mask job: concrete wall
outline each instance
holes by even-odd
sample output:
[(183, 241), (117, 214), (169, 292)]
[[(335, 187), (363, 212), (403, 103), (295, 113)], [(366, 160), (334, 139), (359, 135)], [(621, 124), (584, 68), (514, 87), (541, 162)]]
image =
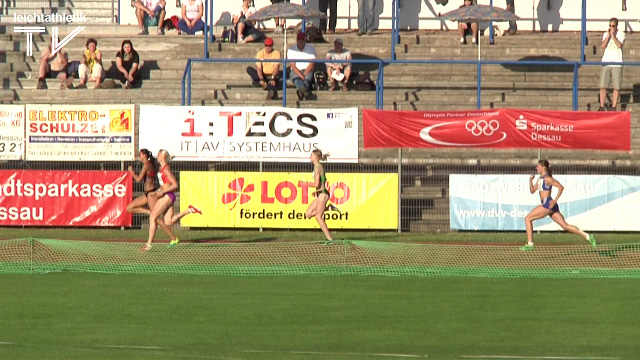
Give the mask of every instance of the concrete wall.
[[(519, 30), (530, 31), (580, 31), (581, 0), (516, 0), (516, 14), (522, 18), (518, 23)], [(436, 4), (435, 0), (400, 0), (400, 23), (402, 29), (456, 29), (456, 23), (435, 20), (439, 14), (455, 9), (462, 4), (462, 0), (450, 0), (446, 6)], [(588, 31), (605, 31), (608, 18), (617, 17), (622, 20), (621, 29), (628, 31), (640, 31), (640, 0), (627, 0), (627, 11), (622, 11), (622, 0), (590, 0), (588, 4)], [(339, 18), (337, 28), (342, 29), (357, 29), (357, 20), (358, 4), (357, 0), (338, 0), (338, 12)], [(241, 5), (241, 0), (214, 1), (214, 19), (220, 26), (230, 20), (230, 15)], [(392, 0), (376, 0), (376, 13), (379, 18), (379, 29), (391, 29)], [(119, 0), (121, 5), (121, 24), (137, 24), (133, 10), (130, 6), (130, 0)], [(167, 10), (169, 15), (180, 15), (180, 9), (175, 7), (175, 1), (168, 0)], [(269, 0), (254, 0), (257, 9), (271, 4)], [(306, 5), (318, 9), (318, 0), (308, 0)], [(493, 0), (495, 6), (504, 8), (506, 0)], [(274, 22), (270, 20), (263, 24), (268, 28), (274, 28)], [(490, 0), (478, 0), (479, 4), (488, 5)], [(292, 0), (293, 3), (301, 4), (303, 0)]]

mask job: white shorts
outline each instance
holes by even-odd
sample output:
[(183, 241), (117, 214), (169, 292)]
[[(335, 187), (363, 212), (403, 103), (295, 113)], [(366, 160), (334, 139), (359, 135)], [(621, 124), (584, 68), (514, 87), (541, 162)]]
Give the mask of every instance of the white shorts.
[(89, 78), (87, 77), (93, 78), (97, 78), (104, 79), (106, 75), (104, 70), (102, 66), (98, 63), (94, 64), (89, 77), (89, 69), (87, 65), (85, 64), (80, 64), (78, 72), (79, 72), (79, 78), (82, 80), (86, 80)]

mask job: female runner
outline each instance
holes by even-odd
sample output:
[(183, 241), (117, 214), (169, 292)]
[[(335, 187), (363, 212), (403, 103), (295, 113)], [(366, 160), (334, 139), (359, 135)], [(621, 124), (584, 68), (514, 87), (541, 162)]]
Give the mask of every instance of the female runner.
[[(200, 210), (190, 204), (187, 210), (175, 215), (173, 206), (176, 199), (175, 192), (178, 188), (178, 183), (169, 166), (170, 158), (169, 153), (165, 150), (159, 150), (157, 157), (160, 168), (158, 175), (160, 186), (156, 191), (150, 193), (150, 198), (154, 197), (156, 202), (151, 210), (149, 226), (149, 236), (147, 244), (142, 250), (147, 251), (151, 249), (155, 235), (158, 218), (164, 215), (164, 221), (167, 226), (173, 225), (183, 217), (189, 214), (194, 213), (203, 214)], [(180, 240), (176, 238), (171, 240), (169, 247), (177, 245)]]
[[(530, 180), (530, 191), (532, 195), (538, 189), (540, 197), (541, 204), (535, 208), (525, 217), (526, 229), (528, 240), (528, 244), (520, 248), (522, 250), (529, 250), (533, 249), (533, 221), (548, 216), (564, 230), (580, 236), (589, 242), (595, 250), (596, 246), (596, 241), (593, 235), (588, 234), (575, 226), (566, 223), (564, 217), (560, 212), (557, 203), (565, 187), (552, 177), (549, 161), (545, 160), (540, 160), (535, 168), (540, 177), (534, 186), (533, 181), (535, 175), (531, 175)], [(551, 191), (554, 185), (558, 188), (558, 193), (555, 200), (551, 198)]]
[(324, 219), (324, 212), (329, 210), (341, 212), (335, 205), (331, 204), (327, 206), (330, 196), (328, 189), (326, 188), (327, 180), (323, 167), (320, 163), (320, 161), (326, 161), (330, 154), (323, 154), (320, 150), (316, 149), (311, 152), (310, 160), (314, 166), (313, 174), (314, 186), (317, 190), (312, 193), (316, 197), (310, 204), (305, 214), (306, 218), (310, 219), (315, 216), (317, 221), (323, 232), (328, 242), (332, 242), (332, 237)]
[[(144, 181), (144, 195), (140, 195), (129, 204), (127, 206), (126, 211), (130, 213), (137, 213), (150, 214), (158, 198), (148, 196), (149, 194), (157, 190), (157, 187), (155, 183), (157, 168), (157, 162), (150, 151), (146, 149), (141, 149), (139, 152), (139, 158), (143, 165), (142, 169), (137, 176), (133, 170), (133, 166), (129, 166), (128, 170), (136, 182)], [(164, 222), (163, 219), (159, 219), (158, 226), (169, 236), (171, 241), (177, 240), (176, 236)], [(148, 209), (144, 207), (148, 204)]]

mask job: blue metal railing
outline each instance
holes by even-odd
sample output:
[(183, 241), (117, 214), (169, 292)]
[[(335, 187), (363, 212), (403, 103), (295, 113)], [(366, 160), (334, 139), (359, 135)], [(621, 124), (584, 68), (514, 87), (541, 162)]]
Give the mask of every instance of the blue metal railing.
[[(213, 0), (205, 2), (205, 31), (204, 54), (204, 58), (208, 58), (208, 42), (214, 42), (214, 33), (213, 29), (214, 23), (214, 11)], [(396, 60), (396, 45), (400, 43), (399, 24), (400, 19), (399, 12), (399, 0), (393, 0), (392, 5), (392, 14), (391, 19), (392, 25), (391, 34), (392, 38), (391, 45), (391, 59)], [(586, 29), (587, 13), (587, 0), (582, 0), (581, 33), (581, 54), (580, 61), (585, 61), (585, 46), (587, 42), (587, 33)], [(489, 40), (490, 44), (494, 44), (494, 30), (491, 21), (489, 29), (490, 36)], [(302, 25), (302, 31), (306, 31), (306, 22), (303, 18)], [(306, 5), (306, 0), (302, 0), (302, 6)], [(493, 0), (490, 0), (490, 6), (493, 6)], [(431, 20), (441, 21), (439, 18), (435, 18)], [(120, 16), (118, 16), (118, 21), (120, 21)], [(118, 12), (121, 10), (118, 7)]]
[[(621, 65), (621, 63), (586, 62), (578, 61), (500, 61), (486, 60), (480, 61), (470, 60), (379, 60), (362, 60), (340, 61), (345, 63), (360, 64), (378, 64), (378, 73), (376, 79), (376, 109), (382, 109), (384, 102), (384, 67), (388, 65), (414, 64), (429, 65), (477, 65), (477, 109), (481, 109), (482, 75), (482, 66), (487, 65), (532, 66), (564, 66), (573, 68), (572, 97), (572, 110), (578, 110), (579, 104), (579, 68), (585, 66)], [(191, 105), (192, 64), (197, 63), (255, 63), (256, 59), (188, 59), (182, 79), (182, 92), (181, 105)], [(287, 79), (285, 70), (282, 81), (282, 106), (286, 107), (287, 103), (286, 99)], [(281, 62), (284, 70), (291, 60), (282, 59), (278, 60), (261, 60), (265, 62)], [(336, 60), (313, 59), (304, 62), (325, 63), (332, 63)], [(624, 62), (623, 66), (640, 66), (640, 62)]]
[(208, 46), (209, 40), (208, 42), (209, 25), (212, 21), (210, 16), (209, 18), (208, 5), (211, 2), (210, 8), (214, 7), (212, 6), (213, 0), (209, 0), (211, 1), (204, 1), (204, 10), (203, 8), (205, 26), (204, 31), (204, 53), (203, 57), (208, 59)]
[(586, 21), (586, 0), (582, 0), (582, 10), (581, 31), (581, 56), (580, 61), (586, 61), (585, 52), (585, 47), (587, 42)]
[(210, 36), (211, 37), (205, 37), (205, 39), (210, 38), (210, 42), (214, 42), (215, 38), (214, 29), (215, 22), (214, 13), (214, 1), (216, 0), (211, 0), (211, 3), (209, 9), (209, 23), (206, 27), (210, 28)]
[[(232, 59), (204, 59), (188, 59), (185, 68), (182, 79), (182, 84), (181, 105), (191, 105), (192, 66), (196, 63), (247, 63), (256, 64), (256, 58)], [(381, 93), (383, 89), (382, 81), (383, 79), (383, 70), (384, 62), (381, 58), (374, 60), (340, 60), (339, 63), (360, 64), (378, 64), (378, 75), (376, 79), (376, 106), (383, 104), (383, 96)], [(268, 62), (281, 63), (283, 71), (282, 84), (282, 106), (286, 107), (287, 103), (286, 94), (288, 76), (286, 71), (288, 63), (295, 62), (290, 59), (266, 59), (259, 62)], [(314, 59), (306, 59), (302, 62), (325, 63), (336, 63), (336, 60)]]
[[(489, 42), (492, 46), (494, 43), (494, 34), (493, 21), (490, 21), (489, 24)], [(493, 7), (493, 0), (490, 0), (490, 4), (491, 10)]]

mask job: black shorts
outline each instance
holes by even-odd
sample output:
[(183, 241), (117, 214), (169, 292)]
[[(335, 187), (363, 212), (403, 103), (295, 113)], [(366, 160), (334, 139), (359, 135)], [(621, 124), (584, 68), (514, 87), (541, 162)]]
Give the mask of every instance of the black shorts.
[(272, 4), (286, 2), (284, 1), (289, 2), (291, 1), (289, 0), (271, 0), (271, 2)]
[(49, 78), (57, 78), (60, 74), (64, 74), (66, 75), (67, 73), (66, 68), (65, 70), (57, 71), (50, 70), (47, 74), (46, 77)]
[(509, 6), (509, 5), (514, 6), (514, 0), (506, 0), (506, 5)]

